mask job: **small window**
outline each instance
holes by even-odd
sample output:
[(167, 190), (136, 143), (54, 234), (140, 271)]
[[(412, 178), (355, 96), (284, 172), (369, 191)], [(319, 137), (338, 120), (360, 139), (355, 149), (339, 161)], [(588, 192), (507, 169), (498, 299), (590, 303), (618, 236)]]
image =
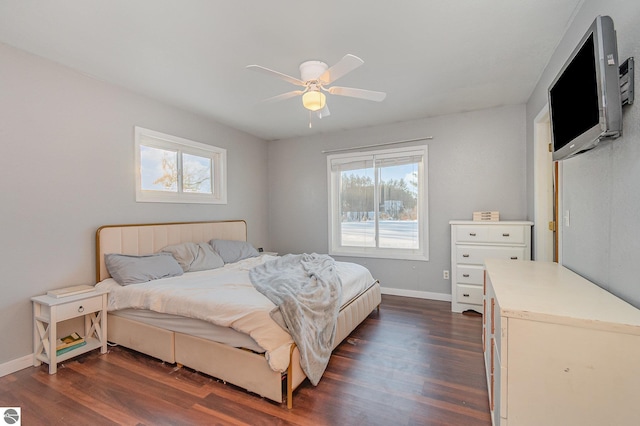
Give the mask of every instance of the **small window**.
[(135, 145), (137, 174), (136, 185), (136, 201), (143, 202), (206, 203), (213, 204), (226, 204), (227, 200), (226, 191), (226, 150), (212, 146), (142, 128), (135, 127)]
[(370, 152), (332, 155), (328, 157), (329, 193), (329, 254), (338, 255), (420, 260), (428, 260), (427, 183), (427, 146), (382, 150)]

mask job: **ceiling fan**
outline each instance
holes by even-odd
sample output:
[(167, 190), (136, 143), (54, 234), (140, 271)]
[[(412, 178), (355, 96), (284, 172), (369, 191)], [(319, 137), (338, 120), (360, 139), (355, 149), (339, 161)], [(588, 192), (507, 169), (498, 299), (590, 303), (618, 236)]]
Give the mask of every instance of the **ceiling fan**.
[(379, 102), (385, 99), (387, 93), (347, 87), (329, 86), (341, 77), (362, 65), (365, 61), (353, 55), (347, 54), (338, 62), (330, 68), (324, 62), (313, 60), (304, 62), (299, 66), (301, 77), (300, 79), (257, 65), (248, 65), (246, 68), (277, 77), (295, 85), (303, 87), (301, 89), (288, 92), (266, 99), (262, 102), (273, 102), (287, 99), (297, 96), (302, 96), (303, 106), (309, 110), (317, 113), (319, 118), (330, 115), (324, 92), (334, 95), (351, 97)]

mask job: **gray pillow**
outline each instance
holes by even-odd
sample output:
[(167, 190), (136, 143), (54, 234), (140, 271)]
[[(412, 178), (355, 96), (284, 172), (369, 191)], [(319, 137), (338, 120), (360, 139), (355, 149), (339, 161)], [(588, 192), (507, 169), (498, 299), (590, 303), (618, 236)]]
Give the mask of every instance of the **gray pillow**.
[(117, 254), (105, 254), (105, 263), (110, 275), (115, 281), (124, 286), (132, 284), (146, 282), (157, 279), (182, 275), (183, 271), (179, 264), (170, 253), (160, 253), (156, 254), (141, 256), (137, 256)]
[(247, 258), (260, 256), (258, 252), (249, 242), (243, 241), (224, 240), (214, 239), (209, 242), (210, 244), (223, 260), (225, 264), (239, 261)]
[(224, 266), (224, 262), (217, 252), (207, 243), (197, 243), (188, 242), (164, 247), (160, 251), (172, 254), (184, 272), (206, 270), (218, 268)]

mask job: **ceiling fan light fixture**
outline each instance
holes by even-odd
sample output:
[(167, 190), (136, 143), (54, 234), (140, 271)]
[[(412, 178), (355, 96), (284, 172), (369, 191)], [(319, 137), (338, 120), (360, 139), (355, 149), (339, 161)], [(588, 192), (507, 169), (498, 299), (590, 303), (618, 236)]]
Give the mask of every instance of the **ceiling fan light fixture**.
[(303, 94), (302, 98), (303, 106), (311, 111), (316, 111), (320, 110), (324, 108), (326, 104), (326, 95), (318, 90), (310, 90)]

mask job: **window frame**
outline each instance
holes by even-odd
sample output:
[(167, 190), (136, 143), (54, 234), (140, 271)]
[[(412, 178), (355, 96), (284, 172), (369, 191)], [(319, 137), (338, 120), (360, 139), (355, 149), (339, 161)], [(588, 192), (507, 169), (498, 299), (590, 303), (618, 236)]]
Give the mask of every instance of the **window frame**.
[[(428, 221), (429, 217), (428, 204), (428, 145), (420, 145), (408, 147), (334, 154), (327, 156), (328, 202), (328, 246), (330, 255), (340, 256), (429, 261), (429, 248)], [(385, 158), (398, 157), (407, 157), (421, 154), (423, 162), (419, 163), (418, 190), (418, 217), (417, 221), (419, 249), (341, 246), (340, 196), (341, 184), (339, 177), (341, 171), (332, 171), (332, 162), (337, 160), (346, 164), (350, 160), (374, 159), (376, 156)], [(376, 193), (379, 189), (377, 180), (374, 184), (374, 207), (378, 199)], [(375, 222), (375, 228), (378, 233), (378, 210), (376, 207)]]
[[(227, 204), (227, 178), (226, 174), (227, 166), (226, 149), (170, 135), (141, 127), (135, 125), (135, 156), (136, 178), (136, 202), (177, 203), (222, 204)], [(142, 189), (142, 179), (141, 146), (177, 152), (178, 183), (176, 192), (166, 191), (146, 190)], [(207, 158), (211, 161), (211, 184), (211, 194), (184, 192), (182, 186), (182, 153)]]

